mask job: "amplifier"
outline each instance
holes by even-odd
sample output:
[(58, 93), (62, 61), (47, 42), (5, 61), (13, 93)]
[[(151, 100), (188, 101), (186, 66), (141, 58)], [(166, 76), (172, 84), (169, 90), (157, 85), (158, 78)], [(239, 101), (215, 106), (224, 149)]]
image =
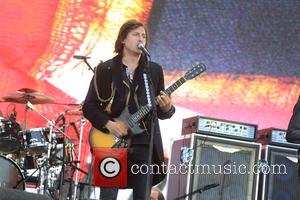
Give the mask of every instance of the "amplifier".
[(258, 134), (256, 135), (263, 136), (268, 136), (265, 138), (269, 138), (269, 144), (286, 147), (296, 148), (300, 147), (300, 145), (299, 144), (291, 143), (287, 142), (286, 137), (286, 130), (279, 129), (275, 128), (268, 128), (266, 129), (258, 130)]
[(211, 135), (224, 137), (249, 141), (254, 141), (256, 137), (257, 125), (243, 123), (225, 120), (200, 116), (194, 116), (194, 117), (183, 119), (182, 128), (182, 135), (190, 134), (195, 133)]
[(264, 173), (263, 178), (264, 176), (262, 187), (262, 200), (292, 200), (299, 199), (300, 184), (299, 183), (300, 179), (298, 173), (299, 168), (298, 157), (298, 152), (296, 148), (290, 148), (278, 146), (270, 145), (266, 145), (265, 157), (269, 167), (265, 168), (269, 173)]
[[(178, 169), (168, 173), (167, 182), (167, 199), (174, 200), (188, 193), (194, 195), (189, 195), (189, 200), (258, 200), (259, 174), (252, 171), (255, 165), (258, 164), (261, 157), (261, 144), (233, 139), (197, 134), (188, 134), (173, 142), (169, 163), (169, 169)], [(206, 187), (213, 184), (219, 184), (219, 186), (205, 191)], [(187, 171), (183, 169), (188, 169)]]

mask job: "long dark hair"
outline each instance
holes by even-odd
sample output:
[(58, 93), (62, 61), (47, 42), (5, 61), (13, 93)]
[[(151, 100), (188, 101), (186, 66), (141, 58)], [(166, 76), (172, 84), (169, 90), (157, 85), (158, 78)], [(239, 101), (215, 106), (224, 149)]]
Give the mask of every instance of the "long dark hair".
[(146, 26), (142, 23), (141, 22), (134, 19), (132, 19), (127, 21), (121, 26), (121, 27), (119, 31), (117, 39), (115, 43), (115, 48), (114, 52), (118, 53), (116, 54), (122, 55), (123, 51), (123, 46), (124, 46), (122, 42), (127, 36), (130, 31), (140, 27), (144, 27), (146, 34), (146, 42), (145, 46), (147, 47), (148, 43), (148, 32)]

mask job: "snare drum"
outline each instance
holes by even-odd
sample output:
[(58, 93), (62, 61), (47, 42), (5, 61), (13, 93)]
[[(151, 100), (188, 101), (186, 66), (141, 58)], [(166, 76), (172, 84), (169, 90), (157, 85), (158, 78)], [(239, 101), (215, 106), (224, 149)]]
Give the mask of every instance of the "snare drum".
[(17, 123), (4, 118), (0, 117), (0, 152), (6, 154), (13, 153), (19, 150), (21, 145), (18, 136), (18, 132), (20, 131), (20, 127)]
[(39, 155), (43, 153), (47, 152), (48, 144), (48, 137), (49, 129), (47, 128), (34, 128), (25, 131), (21, 131), (21, 133), (23, 136), (23, 145), (26, 151), (27, 151), (32, 155)]
[(25, 182), (21, 182), (24, 180), (24, 177), (19, 166), (13, 161), (12, 160), (1, 155), (0, 156), (0, 167), (1, 171), (0, 176), (0, 187), (11, 188), (19, 189), (20, 190), (24, 190), (25, 188)]

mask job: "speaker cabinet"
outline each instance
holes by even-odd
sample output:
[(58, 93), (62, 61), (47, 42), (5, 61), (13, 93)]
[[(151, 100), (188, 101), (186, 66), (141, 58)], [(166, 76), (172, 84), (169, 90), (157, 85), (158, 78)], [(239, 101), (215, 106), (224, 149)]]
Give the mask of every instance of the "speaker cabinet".
[(297, 148), (278, 147), (280, 146), (267, 145), (266, 149), (266, 153), (265, 157), (268, 163), (268, 168), (265, 172), (263, 184), (263, 192), (262, 196), (264, 200), (295, 200), (300, 198), (299, 194), (300, 192), (300, 181), (298, 173), (298, 157)]
[[(192, 158), (188, 165), (188, 173), (182, 174), (179, 172), (174, 174), (174, 170), (170, 171), (168, 177), (168, 186), (167, 199), (175, 199), (178, 197), (198, 191), (198, 192), (188, 197), (188, 199), (196, 200), (214, 200), (218, 199), (223, 200), (230, 200), (234, 199), (243, 200), (256, 200), (258, 195), (258, 188), (259, 176), (251, 170), (257, 164), (260, 159), (261, 145), (256, 143), (223, 138), (198, 134), (193, 134), (188, 138), (184, 138), (174, 142), (170, 159), (169, 168), (180, 167), (180, 163), (189, 156), (183, 154), (182, 147), (189, 147), (193, 149)], [(217, 184), (219, 186), (205, 190), (210, 184)]]

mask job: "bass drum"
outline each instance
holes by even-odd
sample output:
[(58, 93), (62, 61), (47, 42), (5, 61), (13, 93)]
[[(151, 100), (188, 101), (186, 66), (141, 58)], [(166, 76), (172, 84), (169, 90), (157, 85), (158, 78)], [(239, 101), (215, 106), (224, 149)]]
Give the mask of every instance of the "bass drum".
[(1, 155), (0, 156), (0, 167), (1, 171), (0, 176), (0, 187), (10, 188), (14, 189), (25, 190), (25, 183), (21, 181), (25, 180), (24, 179), (24, 177), (19, 166), (13, 161), (12, 160)]

